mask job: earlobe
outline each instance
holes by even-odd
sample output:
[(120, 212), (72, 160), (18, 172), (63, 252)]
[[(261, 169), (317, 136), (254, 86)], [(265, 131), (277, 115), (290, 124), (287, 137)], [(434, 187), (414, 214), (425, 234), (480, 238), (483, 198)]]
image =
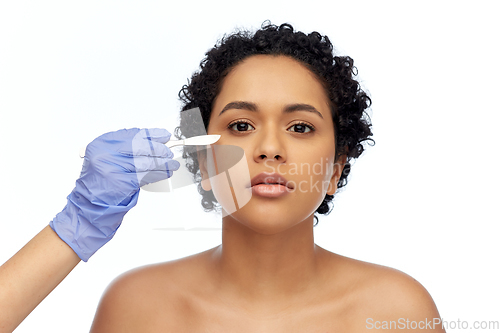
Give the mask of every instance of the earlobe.
[(333, 166), (333, 172), (327, 192), (327, 194), (332, 195), (334, 195), (337, 190), (338, 186), (337, 185), (339, 181), (345, 166), (346, 160), (346, 156), (342, 154), (336, 161)]
[(206, 173), (202, 172), (201, 174), (202, 178), (201, 183), (203, 189), (208, 192), (209, 191), (212, 189), (211, 186), (211, 184), (209, 178), (208, 178)]
[(337, 189), (338, 178), (334, 177), (332, 177), (327, 190), (327, 194), (330, 195), (334, 195)]

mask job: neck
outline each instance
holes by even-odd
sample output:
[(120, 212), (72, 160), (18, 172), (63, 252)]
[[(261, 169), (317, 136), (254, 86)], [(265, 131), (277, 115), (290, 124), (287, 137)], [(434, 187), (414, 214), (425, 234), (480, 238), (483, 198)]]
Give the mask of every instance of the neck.
[(319, 260), (322, 249), (314, 244), (313, 227), (313, 217), (283, 231), (270, 234), (259, 233), (236, 221), (230, 215), (223, 218), (222, 239), (222, 245), (216, 248), (212, 255), (216, 269), (219, 288), (241, 299), (247, 300), (253, 304), (258, 303), (269, 304), (289, 301), (291, 296), (298, 295), (314, 287), (320, 276), (319, 271), (320, 267)]

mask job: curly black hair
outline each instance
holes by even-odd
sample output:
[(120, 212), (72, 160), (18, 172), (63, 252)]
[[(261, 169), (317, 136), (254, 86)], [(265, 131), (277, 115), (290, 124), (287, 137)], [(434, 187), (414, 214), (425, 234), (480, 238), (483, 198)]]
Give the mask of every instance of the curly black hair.
[[(179, 93), (179, 98), (184, 105), (181, 112), (198, 107), (201, 112), (205, 130), (207, 130), (214, 100), (221, 90), (224, 79), (233, 68), (251, 55), (265, 55), (288, 56), (302, 63), (320, 80), (328, 95), (334, 124), (337, 158), (342, 155), (347, 155), (346, 163), (338, 183), (338, 189), (347, 185), (347, 177), (350, 172), (351, 160), (359, 157), (364, 150), (363, 142), (373, 143), (370, 119), (365, 110), (371, 106), (371, 99), (361, 88), (359, 82), (353, 78), (357, 75), (357, 70), (353, 63), (353, 59), (347, 56), (334, 56), (333, 46), (328, 37), (314, 31), (307, 35), (299, 31), (294, 31), (292, 25), (285, 23), (277, 26), (265, 21), (259, 30), (254, 33), (244, 30), (222, 37), (213, 48), (206, 53), (206, 57), (200, 62), (200, 70), (194, 73), (188, 84), (183, 86)], [(210, 211), (216, 208), (217, 201), (212, 191), (203, 191), (196, 152), (185, 145), (183, 155), (187, 162), (186, 166), (198, 184), (198, 190), (202, 196), (202, 205), (205, 211)], [(195, 131), (202, 124), (193, 124), (194, 119), (182, 116), (180, 124), (175, 130), (174, 134), (179, 139), (202, 134)], [(327, 195), (315, 212), (321, 214), (329, 214), (333, 207), (333, 195)], [(316, 214), (314, 227), (319, 223)]]

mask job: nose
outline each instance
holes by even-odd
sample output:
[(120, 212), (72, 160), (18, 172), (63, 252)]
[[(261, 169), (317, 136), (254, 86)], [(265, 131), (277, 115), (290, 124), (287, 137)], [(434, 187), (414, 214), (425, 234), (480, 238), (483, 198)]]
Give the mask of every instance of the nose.
[(286, 159), (286, 155), (285, 148), (281, 139), (277, 131), (273, 130), (268, 130), (266, 131), (262, 131), (257, 139), (258, 141), (255, 147), (254, 156), (255, 162), (260, 163), (272, 160), (274, 162), (285, 163)]

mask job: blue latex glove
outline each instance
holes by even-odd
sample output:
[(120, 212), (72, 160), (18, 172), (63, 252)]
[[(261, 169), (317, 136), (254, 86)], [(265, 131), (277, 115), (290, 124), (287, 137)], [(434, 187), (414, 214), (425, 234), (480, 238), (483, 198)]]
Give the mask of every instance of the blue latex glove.
[(50, 223), (51, 228), (69, 245), (82, 260), (86, 262), (95, 252), (112, 238), (120, 225), (125, 214), (137, 204), (140, 186), (169, 178), (180, 166), (178, 161), (172, 160), (173, 154), (169, 148), (164, 145), (169, 140), (171, 135), (167, 130), (158, 128), (148, 129), (132, 128), (104, 134), (93, 141), (87, 146), (80, 178), (76, 182), (76, 186), (67, 198), (67, 205)]

